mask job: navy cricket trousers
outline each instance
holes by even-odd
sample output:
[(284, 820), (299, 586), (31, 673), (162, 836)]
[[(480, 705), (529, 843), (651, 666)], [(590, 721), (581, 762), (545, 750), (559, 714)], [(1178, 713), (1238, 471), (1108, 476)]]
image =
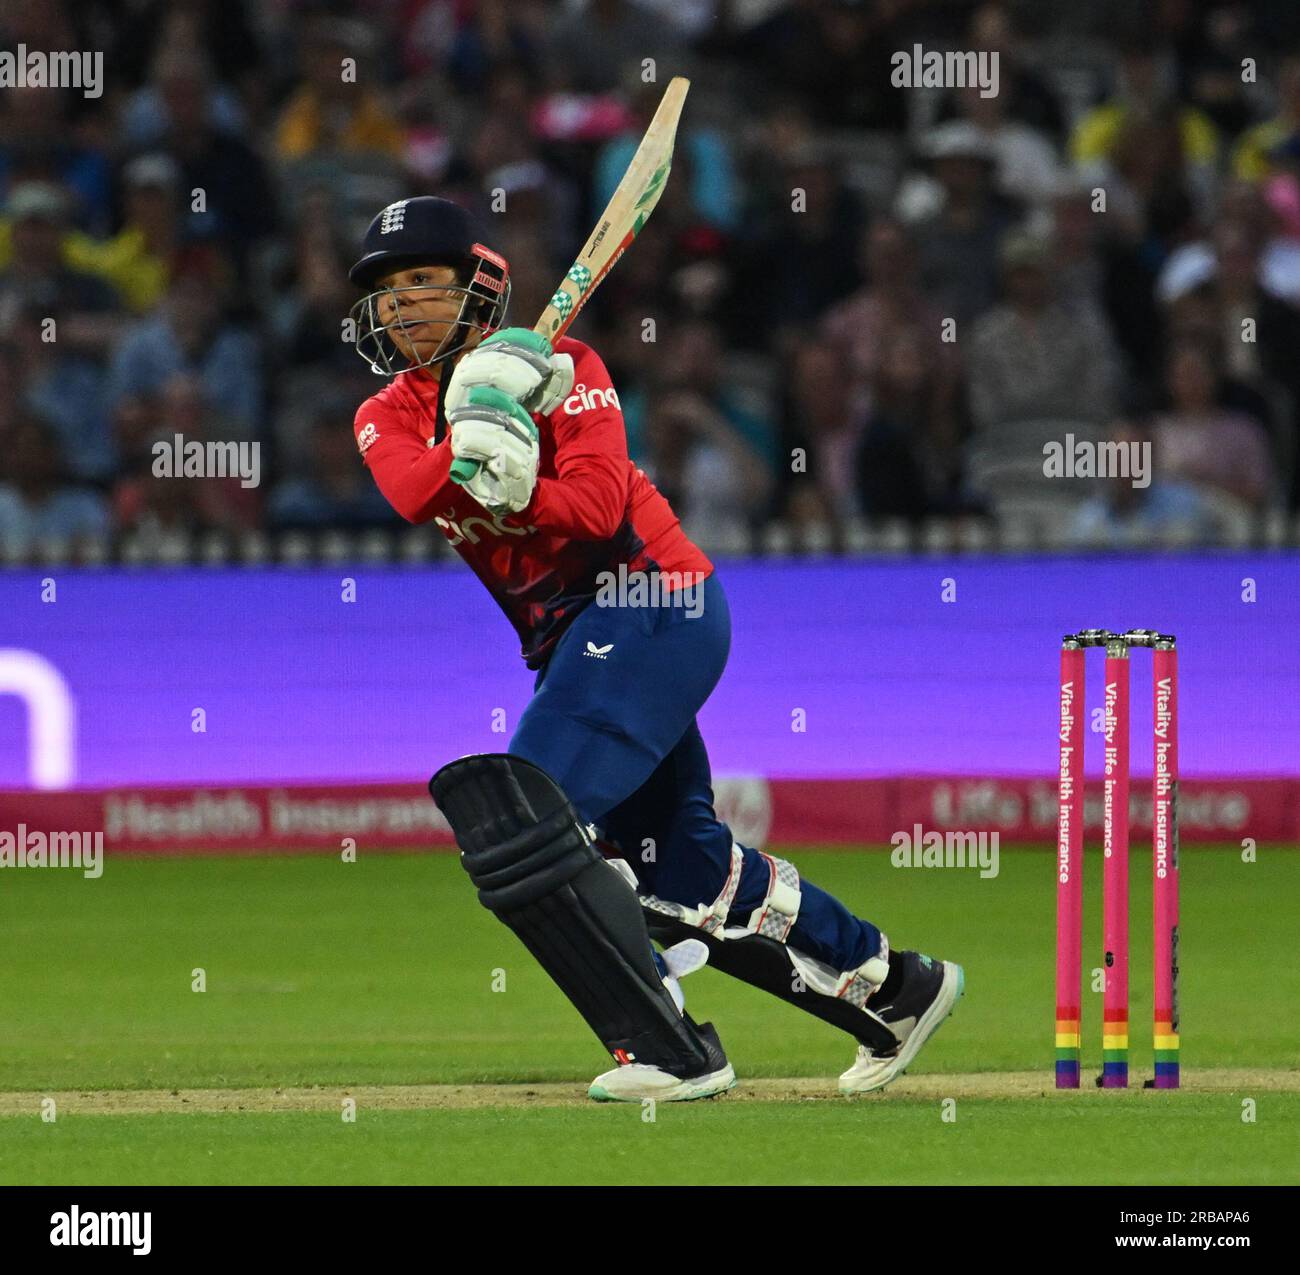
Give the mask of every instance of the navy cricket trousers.
[[(602, 606), (592, 601), (571, 624), (538, 676), (532, 698), (511, 741), (510, 751), (543, 768), (563, 789), (584, 821), (597, 824), (624, 852), (644, 892), (692, 907), (715, 901), (730, 871), (732, 833), (715, 815), (708, 756), (695, 719), (724, 670), (730, 646), (730, 616), (725, 594), (715, 574), (702, 583), (702, 605)], [(801, 905), (787, 944), (839, 970), (856, 969), (880, 950), (880, 932), (806, 879), (801, 879)], [(756, 850), (742, 846), (742, 876), (727, 923), (743, 925), (765, 896), (770, 872)]]

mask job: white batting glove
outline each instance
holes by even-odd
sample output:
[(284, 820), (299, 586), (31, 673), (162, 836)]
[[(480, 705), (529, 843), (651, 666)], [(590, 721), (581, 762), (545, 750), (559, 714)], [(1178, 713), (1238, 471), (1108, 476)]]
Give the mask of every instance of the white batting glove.
[(470, 390), (479, 386), (489, 386), (507, 394), (528, 411), (546, 415), (554, 411), (571, 392), (574, 380), (572, 356), (553, 353), (549, 342), (539, 334), (523, 328), (508, 328), (493, 334), (460, 359), (454, 369), (446, 388), (446, 408), (449, 413), (464, 403)]
[(454, 477), (476, 501), (493, 513), (518, 513), (529, 504), (536, 482), (539, 460), (538, 430), (526, 411), (507, 395), (493, 388), (482, 386), (471, 389), (462, 405), (448, 413)]

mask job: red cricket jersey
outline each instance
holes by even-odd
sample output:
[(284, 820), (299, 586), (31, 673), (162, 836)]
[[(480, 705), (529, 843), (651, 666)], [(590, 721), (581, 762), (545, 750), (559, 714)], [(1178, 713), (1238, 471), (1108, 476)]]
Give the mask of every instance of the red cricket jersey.
[(713, 564), (686, 536), (667, 501), (628, 456), (624, 424), (617, 396), (602, 360), (590, 347), (566, 336), (554, 348), (573, 357), (575, 377), (572, 393), (550, 416), (532, 415), (540, 434), (539, 475), (531, 503), (517, 515), (493, 516), (450, 478), (450, 437), (434, 441), (439, 384), (424, 368), (403, 373), (360, 407), (353, 424), (358, 447), (381, 492), (397, 512), (412, 523), (436, 522), (453, 547), (482, 580), (518, 632), (527, 666), (538, 669), (571, 620), (597, 594), (599, 573), (619, 570), (711, 574)]

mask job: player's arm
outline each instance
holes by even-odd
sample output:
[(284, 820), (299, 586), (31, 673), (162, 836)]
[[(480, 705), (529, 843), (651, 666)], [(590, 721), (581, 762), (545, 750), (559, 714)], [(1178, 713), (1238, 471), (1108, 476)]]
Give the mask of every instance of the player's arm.
[(538, 478), (531, 504), (518, 516), (517, 521), (578, 540), (603, 540), (614, 536), (625, 517), (630, 473), (625, 426), (609, 374), (599, 356), (585, 345), (574, 356), (573, 392), (548, 417), (556, 444), (556, 478)]
[[(596, 353), (574, 341), (570, 352), (551, 353), (548, 343), (523, 329), (507, 329), (464, 357), (453, 375), (446, 397), (453, 455), (467, 465), (464, 489), (492, 511), (512, 515), (515, 525), (527, 525), (575, 539), (600, 540), (613, 536), (624, 518), (629, 473), (624, 424), (607, 370)], [(538, 478), (538, 436), (532, 413), (546, 416), (556, 444), (556, 478)]]
[(354, 432), (363, 460), (371, 472), (380, 491), (397, 513), (409, 522), (418, 524), (430, 521), (436, 515), (436, 508), (453, 490), (450, 475), (451, 456), (446, 448), (430, 448), (418, 434), (398, 424), (394, 417), (369, 403), (362, 406), (355, 419)]

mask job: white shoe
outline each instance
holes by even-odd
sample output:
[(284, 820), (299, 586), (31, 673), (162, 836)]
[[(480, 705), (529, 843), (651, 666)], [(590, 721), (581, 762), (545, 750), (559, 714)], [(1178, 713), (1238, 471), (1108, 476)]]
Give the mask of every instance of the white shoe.
[[(683, 1079), (655, 1065), (629, 1063), (616, 1067), (596, 1077), (589, 1088), (588, 1095), (592, 1100), (635, 1102), (651, 1099), (658, 1101), (685, 1101), (716, 1096), (737, 1084), (734, 1071), (727, 1061), (717, 1034), (711, 1024), (692, 1024), (703, 1038), (713, 1066), (706, 1074)], [(679, 1011), (685, 1017), (684, 999), (679, 980), (707, 963), (708, 947), (697, 939), (687, 939), (665, 950), (658, 960), (665, 984)]]
[(655, 1066), (634, 1063), (614, 1068), (597, 1077), (590, 1086), (588, 1096), (594, 1100), (605, 1102), (637, 1102), (649, 1099), (656, 1101), (685, 1101), (713, 1097), (735, 1086), (737, 1080), (733, 1069), (728, 1062), (720, 1069), (691, 1079), (682, 1079)]
[(964, 989), (964, 970), (954, 963), (935, 961), (919, 952), (898, 952), (894, 958), (905, 961), (903, 979), (891, 1003), (877, 1007), (872, 999), (871, 1008), (897, 1035), (901, 1043), (897, 1052), (879, 1056), (866, 1046), (859, 1046), (855, 1064), (839, 1077), (839, 1092), (846, 1095), (865, 1093), (881, 1088), (903, 1072), (928, 1040), (952, 1012)]

